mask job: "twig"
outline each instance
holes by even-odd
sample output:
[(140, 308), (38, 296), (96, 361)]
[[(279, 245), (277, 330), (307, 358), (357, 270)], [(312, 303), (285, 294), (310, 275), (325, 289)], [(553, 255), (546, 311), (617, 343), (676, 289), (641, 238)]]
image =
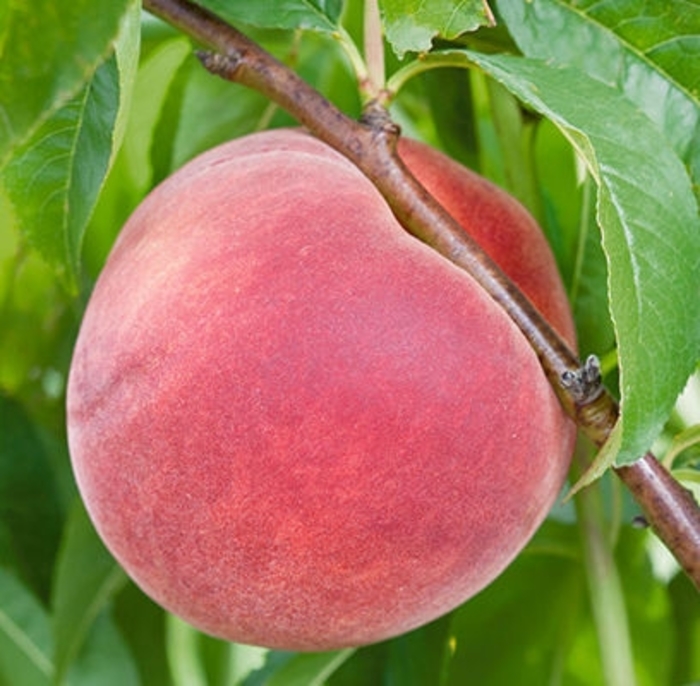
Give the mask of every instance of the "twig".
[(682, 565), (684, 570), (699, 589), (700, 569), (700, 529), (698, 525), (698, 506), (691, 492), (680, 485), (654, 456), (649, 453), (631, 465), (619, 467), (615, 470), (630, 491), (637, 502), (642, 504), (646, 519), (676, 558)]
[(379, 95), (385, 84), (385, 71), (384, 48), (382, 29), (378, 0), (365, 0), (364, 7), (364, 54), (368, 69), (371, 91), (375, 98)]
[[(423, 187), (401, 161), (396, 151), (399, 130), (380, 103), (370, 102), (360, 122), (350, 119), (293, 72), (245, 36), (212, 13), (186, 0), (144, 0), (143, 7), (214, 51), (198, 53), (205, 67), (219, 76), (255, 89), (285, 109), (313, 134), (351, 160), (378, 188), (405, 229), (466, 271), (506, 310), (533, 347), (551, 384), (565, 409), (598, 447), (605, 443), (617, 420), (619, 411), (617, 403), (601, 384), (595, 361), (590, 359), (584, 365), (511, 281)], [(638, 461), (615, 470), (639, 503), (650, 525), (669, 548), (695, 585), (700, 589), (700, 509), (691, 496), (650, 453)]]

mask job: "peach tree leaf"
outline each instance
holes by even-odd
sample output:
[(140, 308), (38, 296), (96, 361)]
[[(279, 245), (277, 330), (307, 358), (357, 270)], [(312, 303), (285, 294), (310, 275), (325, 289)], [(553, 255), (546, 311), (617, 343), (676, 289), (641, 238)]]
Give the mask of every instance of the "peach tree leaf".
[(6, 570), (0, 567), (0, 684), (22, 684), (28, 686), (49, 686), (54, 683), (53, 678), (54, 669), (51, 659), (51, 634), (47, 613), (36, 598), (15, 578)]
[(427, 684), (441, 684), (449, 663), (451, 632), (452, 614), (447, 614), (423, 626), (394, 638), (386, 643), (386, 662), (385, 671), (388, 683), (401, 684), (401, 686), (423, 686)]
[(98, 684), (102, 686), (138, 686), (142, 683), (137, 666), (123, 637), (108, 612), (104, 610), (97, 618), (78, 656), (72, 664), (65, 680), (65, 686), (93, 686)]
[(91, 0), (40, 0), (32, 3), (11, 2), (3, 4), (4, 9), (0, 11), (0, 167), (4, 163), (13, 148), (23, 143), (45, 121), (75, 96), (89, 80), (111, 50), (110, 46), (118, 33), (120, 22), (133, 0), (122, 0), (106, 3), (96, 3)]
[(690, 170), (696, 192), (700, 198), (700, 5), (692, 2), (653, 0), (640, 4), (636, 3), (559, 0), (534, 0), (528, 3), (517, 0), (498, 0), (497, 7), (516, 43), (526, 56), (550, 60), (558, 64), (574, 66), (620, 90), (653, 120)]
[[(212, 147), (255, 130), (269, 105), (269, 101), (262, 95), (256, 91), (229, 83), (221, 79), (211, 79), (206, 71), (197, 63), (190, 61), (184, 65), (183, 73), (179, 74), (184, 80), (180, 96), (178, 126), (172, 143), (168, 146), (168, 141), (161, 141), (161, 149), (169, 147), (172, 158), (169, 173), (197, 155)], [(160, 120), (154, 134), (159, 135), (162, 124)], [(231, 107), (221, 107), (223, 102), (231, 102)], [(208, 122), (206, 127), (201, 126), (202, 121)], [(168, 113), (164, 107), (163, 112)]]
[(106, 605), (127, 580), (126, 574), (108, 552), (96, 534), (80, 501), (76, 501), (65, 531), (54, 580), (53, 599), (54, 612), (52, 619), (55, 650), (54, 656), (57, 681), (61, 680), (81, 654), (90, 635), (90, 629)]
[(231, 2), (227, 0), (206, 0), (201, 4), (233, 24), (244, 24), (261, 28), (292, 29), (306, 29), (324, 32), (334, 32), (338, 27), (342, 6), (342, 0), (258, 0), (254, 2)]
[[(166, 623), (171, 616), (147, 596), (133, 583), (128, 583), (115, 598), (111, 614), (117, 625), (119, 631), (127, 643), (130, 655), (139, 667), (142, 686), (175, 686), (174, 674), (169, 665), (170, 653), (167, 642), (169, 635)], [(237, 661), (239, 644), (233, 644), (211, 638), (210, 642), (218, 645), (225, 654), (223, 658), (218, 664), (223, 664), (221, 671), (228, 670), (233, 663), (236, 676), (242, 671)], [(217, 669), (214, 664), (211, 669)], [(229, 659), (229, 652), (233, 654)]]
[(285, 653), (278, 651), (270, 651), (263, 667), (253, 673), (245, 679), (242, 686), (289, 686), (322, 686), (337, 669), (351, 657), (355, 651), (354, 647), (342, 650), (317, 653)]
[(79, 257), (83, 234), (123, 134), (129, 95), (136, 71), (139, 35), (138, 26), (139, 8), (134, 2), (125, 16), (121, 33), (113, 48), (113, 55), (100, 65), (77, 94), (52, 112), (12, 154), (3, 172), (3, 185), (14, 210), (20, 231), (54, 269), (68, 289), (76, 290), (79, 267)]
[[(22, 578), (42, 600), (48, 601), (51, 581), (51, 564), (57, 551), (61, 522), (61, 508), (50, 460), (37, 428), (20, 403), (0, 392), (0, 560), (6, 564), (8, 555)], [(3, 551), (3, 540), (8, 549)]]
[(437, 37), (448, 39), (453, 39), (464, 33), (476, 30), (481, 26), (493, 24), (493, 17), (486, 0), (462, 0), (456, 3), (449, 0), (379, 0), (380, 7), (387, 38), (397, 55), (401, 57), (407, 52), (425, 52), (430, 50), (433, 39)]
[(616, 334), (620, 372), (621, 417), (616, 436), (616, 450), (607, 450), (607, 463), (627, 464), (637, 459), (652, 446), (700, 355), (700, 282), (697, 277), (700, 266), (700, 219), (690, 180), (682, 162), (651, 121), (615, 89), (573, 68), (555, 68), (540, 60), (500, 55), (486, 55), (468, 51), (449, 51), (433, 58), (456, 66), (461, 59), (476, 64), (534, 109), (551, 120), (570, 140), (588, 166), (598, 186), (597, 216), (608, 267), (609, 306)]
[[(570, 661), (578, 632), (594, 632), (581, 600), (585, 592), (585, 579), (580, 560), (548, 551), (530, 555), (526, 549), (490, 586), (452, 613), (450, 630), (454, 646), (446, 668), (445, 686), (460, 686), (466, 673), (477, 684), (526, 684), (565, 683)], [(582, 683), (604, 683), (596, 651), (583, 652), (588, 658), (575, 673)], [(569, 526), (564, 527), (560, 539), (566, 534), (575, 541), (576, 532)], [(508, 625), (508, 637), (503, 636), (503, 628)], [(528, 659), (519, 657), (527, 653)]]
[[(596, 684), (613, 683), (605, 680), (598, 646), (599, 630), (592, 615), (587, 591), (589, 583), (583, 562), (579, 527), (548, 520), (525, 549), (491, 585), (451, 614), (451, 634), (453, 643), (442, 686), (463, 686), (467, 673), (471, 684)], [(649, 569), (648, 539), (630, 527), (622, 527), (612, 562), (624, 586), (624, 600), (634, 652), (634, 668), (640, 684), (689, 683), (693, 678), (669, 677), (674, 661), (674, 628), (666, 585)], [(676, 649), (680, 655), (693, 652), (680, 640)], [(697, 596), (688, 583), (694, 610), (693, 616), (697, 616)], [(508, 638), (503, 637), (503, 627), (508, 625)]]

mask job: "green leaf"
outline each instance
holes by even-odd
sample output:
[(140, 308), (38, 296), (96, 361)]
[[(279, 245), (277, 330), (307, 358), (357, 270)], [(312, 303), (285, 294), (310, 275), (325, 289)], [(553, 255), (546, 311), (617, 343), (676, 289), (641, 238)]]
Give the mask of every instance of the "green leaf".
[(278, 651), (270, 651), (264, 666), (252, 674), (243, 682), (245, 686), (322, 686), (356, 650), (350, 648), (342, 650), (317, 653), (286, 653)]
[(128, 583), (115, 599), (113, 617), (128, 646), (130, 652), (137, 664), (142, 683), (146, 686), (173, 686), (174, 682), (166, 657), (165, 640), (166, 613), (140, 590), (134, 583)]
[(0, 392), (0, 528), (5, 530), (13, 562), (20, 575), (44, 601), (48, 600), (51, 581), (52, 565), (57, 551), (62, 516), (52, 468), (36, 429), (21, 406)]
[(664, 457), (663, 462), (668, 469), (672, 468), (675, 460), (683, 451), (693, 446), (700, 446), (700, 423), (686, 429), (673, 437), (672, 441)]
[(0, 686), (13, 686), (17, 684), (24, 686), (48, 686), (52, 684), (53, 666), (51, 659), (51, 636), (48, 618), (45, 611), (39, 603), (21, 583), (5, 570), (0, 567)]
[[(451, 658), (447, 670), (447, 686), (460, 686), (465, 683), (534, 686), (545, 684), (608, 684), (603, 677), (599, 641), (600, 635), (590, 609), (590, 591), (581, 561), (581, 527), (547, 522), (536, 538), (502, 575), (478, 595), (456, 610), (451, 617), (450, 638)], [(636, 682), (639, 686), (691, 682), (668, 679), (674, 645), (674, 630), (666, 588), (652, 573), (647, 547), (650, 533), (623, 525), (612, 561), (622, 580), (622, 604), (615, 611), (625, 613), (628, 619)], [(688, 661), (691, 654), (690, 636), (678, 636), (678, 653)], [(698, 609), (697, 602), (687, 617), (693, 622)], [(616, 528), (613, 521), (605, 520), (611, 531)]]
[[(659, 684), (685, 683), (671, 678), (675, 639), (681, 638), (674, 635), (674, 617), (670, 610), (670, 600), (667, 586), (653, 574), (649, 552), (649, 540), (653, 533), (629, 527), (623, 527), (615, 554), (616, 562), (622, 582), (622, 588), (629, 621), (629, 628), (634, 655), (635, 671), (639, 686), (655, 686)], [(700, 609), (696, 594), (695, 610)]]
[(584, 198), (581, 210), (580, 228), (578, 249), (574, 265), (572, 283), (570, 294), (577, 328), (579, 348), (582, 360), (593, 354), (602, 355), (614, 349), (615, 341), (614, 332), (607, 305), (608, 299), (607, 285), (608, 281), (607, 269), (601, 244), (601, 233), (595, 217), (595, 199), (594, 184), (590, 177), (584, 181)]
[(700, 603), (698, 596), (697, 589), (685, 575), (679, 573), (670, 583), (668, 589), (670, 600), (673, 606), (672, 615), (674, 619), (676, 638), (674, 668), (674, 672), (671, 684), (691, 684), (700, 678)]
[(431, 118), (435, 124), (435, 128), (440, 146), (449, 151), (450, 156), (468, 167), (476, 168), (478, 163), (478, 142), (474, 111), (474, 101), (470, 84), (470, 75), (461, 69), (439, 69), (425, 72), (421, 79), (421, 85), (425, 90), (427, 103), (430, 108)]
[(167, 652), (170, 672), (172, 673), (175, 686), (207, 686), (206, 673), (199, 647), (201, 634), (193, 627), (174, 615), (167, 615)]
[(389, 641), (387, 645), (387, 662), (386, 667), (387, 683), (396, 686), (422, 686), (429, 684), (436, 686), (442, 684), (447, 660), (450, 654), (449, 635), (451, 618), (448, 614), (427, 625)]
[[(173, 686), (213, 686), (244, 683), (249, 685), (252, 672), (261, 677), (255, 684), (268, 684), (265, 680), (275, 670), (263, 669), (267, 656), (272, 652), (265, 648), (229, 642), (203, 634), (171, 613), (167, 618), (167, 654), (169, 662), (169, 671), (173, 674)], [(282, 656), (282, 662), (289, 660), (294, 653), (274, 653), (278, 656)], [(275, 668), (282, 663), (273, 659)]]
[(450, 0), (380, 0), (380, 8), (387, 38), (397, 56), (401, 57), (407, 52), (427, 52), (431, 47), (433, 38), (453, 39), (464, 33), (475, 30), (481, 26), (493, 24), (493, 17), (486, 0), (466, 0), (456, 3)]
[[(26, 407), (35, 410), (37, 397), (54, 404), (52, 409), (62, 413), (61, 395), (64, 389), (65, 371), (71, 346), (75, 336), (75, 322), (77, 313), (69, 296), (56, 280), (54, 273), (35, 251), (30, 250), (19, 234), (11, 203), (6, 199), (0, 178), (0, 332), (0, 387), (12, 396), (26, 402)], [(66, 442), (62, 435), (59, 440)]]
[[(270, 105), (269, 101), (256, 91), (219, 79), (213, 79), (198, 64), (192, 61), (185, 64), (178, 77), (186, 79), (186, 83), (182, 88), (178, 128), (171, 149), (171, 172), (193, 157), (218, 144), (254, 131), (259, 125)], [(154, 140), (154, 153), (159, 143), (162, 150), (162, 140), (157, 137)], [(178, 78), (173, 84), (174, 89), (178, 87)], [(207, 122), (207, 126), (202, 126), (202, 121)]]
[[(151, 162), (151, 151), (160, 116), (166, 106), (165, 99), (172, 82), (180, 67), (192, 50), (191, 43), (186, 37), (168, 32), (159, 40), (144, 43), (144, 51), (134, 85), (132, 100), (123, 142), (103, 189), (90, 224), (82, 254), (85, 270), (94, 275), (99, 272), (121, 226), (152, 186), (154, 172)], [(175, 131), (165, 128), (161, 134), (172, 149)], [(166, 161), (159, 160), (159, 164), (168, 164), (172, 154), (169, 150)], [(173, 113), (176, 122), (180, 114)], [(177, 108), (180, 103), (170, 103)]]
[(700, 5), (693, 2), (650, 0), (644, 3), (559, 0), (498, 0), (497, 7), (516, 43), (526, 56), (577, 67), (592, 76), (618, 88), (653, 120), (689, 168), (700, 198), (700, 47)]
[(40, 126), (77, 95), (91, 79), (98, 67), (112, 50), (111, 46), (119, 32), (121, 19), (128, 9), (134, 5), (133, 0), (122, 0), (106, 3), (96, 3), (91, 0), (41, 0), (31, 3), (12, 2), (5, 5), (4, 14), (0, 13), (0, 133), (0, 168), (12, 149), (23, 143), (38, 130)]
[(230, 2), (226, 0), (205, 0), (201, 4), (233, 24), (244, 24), (261, 28), (292, 29), (306, 29), (331, 33), (337, 29), (342, 9), (342, 0), (259, 0), (253, 3)]
[(608, 458), (620, 464), (631, 463), (647, 451), (660, 432), (700, 353), (700, 281), (696, 278), (700, 267), (700, 218), (688, 175), (674, 151), (659, 137), (653, 124), (616, 90), (573, 69), (559, 69), (535, 59), (452, 51), (436, 58), (454, 64), (461, 58), (473, 61), (531, 107), (552, 120), (571, 141), (585, 161), (599, 186), (597, 213), (608, 263), (610, 307), (618, 345), (622, 415), (618, 426), (619, 450), (608, 451)]
[[(241, 683), (253, 672), (258, 669), (264, 664), (266, 655), (269, 653), (269, 649), (256, 646), (233, 643), (228, 643), (229, 657), (229, 673), (228, 678), (235, 683)], [(219, 683), (226, 684), (228, 682), (220, 678)]]
[[(108, 613), (103, 611), (96, 620), (76, 660), (72, 663), (65, 681), (66, 686), (138, 686), (141, 682), (137, 668), (125, 642)], [(151, 686), (150, 682), (143, 682)]]
[[(177, 37), (164, 41), (154, 48), (142, 62), (135, 82), (134, 101), (123, 146), (120, 155), (124, 160), (134, 181), (134, 185), (142, 194), (152, 186), (152, 168), (150, 160), (150, 153), (154, 137), (158, 131), (158, 120), (166, 108), (166, 98), (169, 89), (180, 68), (192, 51), (191, 43), (186, 37)], [(175, 131), (168, 130), (163, 135), (169, 135), (172, 146)], [(181, 103), (174, 103), (177, 107)]]
[[(556, 556), (524, 553), (493, 584), (453, 613), (450, 634), (451, 659), (448, 664), (446, 686), (461, 686), (466, 682), (477, 684), (517, 684), (521, 686), (562, 683), (603, 684), (591, 622), (586, 603), (585, 579), (578, 561)], [(568, 537), (577, 536), (575, 531), (570, 525), (567, 529)]]
[(126, 581), (126, 575), (105, 548), (94, 530), (81, 503), (77, 501), (66, 528), (57, 568), (53, 595), (54, 603), (53, 626), (56, 671), (59, 682), (79, 654), (88, 635), (91, 626), (105, 606)]
[[(169, 86), (164, 96), (160, 116), (152, 133), (152, 139), (150, 147), (150, 165), (152, 172), (151, 182), (154, 186), (162, 181), (175, 170), (174, 157), (175, 147), (174, 142), (178, 132), (183, 112), (183, 102), (190, 75), (194, 67), (191, 60), (184, 59), (187, 55), (183, 55), (183, 62), (174, 73)], [(191, 52), (188, 47), (187, 53)]]
[(129, 91), (135, 75), (138, 40), (138, 7), (134, 4), (125, 20), (114, 54), (96, 70), (87, 85), (72, 99), (51, 114), (14, 153), (4, 171), (4, 186), (13, 205), (20, 230), (54, 269), (70, 290), (76, 290), (80, 251), (84, 231), (123, 134), (124, 118)]
[(5, 169), (5, 186), (22, 233), (52, 267), (70, 290), (75, 290), (80, 246), (84, 227), (91, 212), (110, 156), (108, 132), (112, 129), (116, 110), (109, 101), (116, 71), (114, 61), (110, 60), (98, 69), (91, 84), (73, 100), (54, 114), (27, 143), (16, 150), (12, 160)]

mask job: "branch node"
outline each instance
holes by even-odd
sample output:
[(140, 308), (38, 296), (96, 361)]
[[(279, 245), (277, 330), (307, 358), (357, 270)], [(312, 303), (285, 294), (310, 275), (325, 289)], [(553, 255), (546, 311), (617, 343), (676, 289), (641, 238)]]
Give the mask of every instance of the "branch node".
[(642, 529), (647, 529), (650, 525), (646, 517), (642, 515), (636, 515), (632, 520), (631, 524), (633, 528)]
[(209, 72), (213, 74), (229, 80), (234, 80), (234, 76), (241, 63), (241, 57), (240, 53), (234, 52), (227, 54), (219, 52), (204, 50), (198, 50), (194, 53), (201, 63)]
[(599, 358), (594, 355), (589, 355), (584, 364), (578, 369), (574, 371), (568, 370), (562, 373), (561, 378), (561, 383), (571, 394), (576, 403), (583, 404), (590, 402), (596, 398), (602, 391), (602, 378)]
[(382, 103), (381, 98), (376, 98), (371, 100), (364, 106), (360, 120), (361, 123), (367, 126), (375, 132), (381, 133), (391, 138), (397, 139), (399, 137), (401, 130), (399, 125), (393, 121), (387, 109)]

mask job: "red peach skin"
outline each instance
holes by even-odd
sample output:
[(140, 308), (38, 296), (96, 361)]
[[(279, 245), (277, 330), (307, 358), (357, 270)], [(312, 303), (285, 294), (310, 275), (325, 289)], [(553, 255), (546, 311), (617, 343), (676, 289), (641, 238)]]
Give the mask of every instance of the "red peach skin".
[[(188, 164), (153, 191), (125, 225), (91, 297), (74, 354), (68, 389), (69, 442), (77, 483), (98, 533), (135, 582), (161, 605), (206, 632), (229, 640), (291, 650), (325, 650), (370, 643), (403, 633), (448, 612), (491, 582), (522, 549), (556, 500), (568, 468), (575, 428), (563, 413), (526, 340), (508, 318), (468, 275), (405, 232), (373, 186), (343, 157), (299, 130), (278, 130), (245, 137), (211, 150)], [(491, 184), (423, 145), (404, 139), (399, 150), (410, 167), (513, 278), (555, 327), (572, 342), (573, 325), (555, 264), (540, 230), (519, 204)]]

